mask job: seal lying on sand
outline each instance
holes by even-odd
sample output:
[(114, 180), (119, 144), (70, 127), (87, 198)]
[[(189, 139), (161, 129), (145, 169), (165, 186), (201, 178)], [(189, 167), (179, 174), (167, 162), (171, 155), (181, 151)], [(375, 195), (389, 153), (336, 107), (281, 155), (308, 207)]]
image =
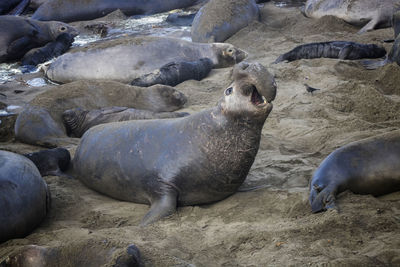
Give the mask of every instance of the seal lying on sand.
[(337, 17), (351, 24), (360, 25), (366, 25), (358, 32), (361, 33), (378, 28), (379, 27), (390, 27), (392, 18), (394, 12), (400, 9), (400, 6), (397, 0), (322, 0), (307, 0), (303, 13), (306, 17), (319, 18), (329, 15)]
[(55, 41), (47, 43), (45, 46), (37, 49), (33, 49), (24, 56), (21, 61), (21, 65), (25, 66), (24, 69), (28, 69), (36, 66), (41, 63), (43, 63), (51, 59), (59, 56), (66, 52), (70, 47), (74, 41), (74, 37), (68, 33), (64, 33), (59, 35)]
[(362, 44), (353, 42), (341, 41), (335, 41), (329, 42), (312, 43), (301, 45), (296, 47), (290, 51), (280, 56), (276, 59), (274, 63), (278, 63), (283, 61), (287, 61), (289, 62), (301, 59), (326, 58), (336, 58), (344, 60), (345, 59), (352, 60), (366, 58), (377, 58), (382, 57), (386, 54), (386, 50), (382, 47), (378, 46), (374, 44)]
[(142, 221), (142, 225), (149, 224), (173, 213), (178, 205), (190, 205), (210, 203), (221, 200), (236, 192), (246, 177), (258, 151), (262, 127), (272, 108), (271, 101), (275, 98), (276, 86), (271, 74), (260, 64), (242, 64), (234, 70), (234, 83), (224, 91), (224, 95), (217, 106), (183, 118), (159, 120), (119, 122), (99, 125), (90, 129), (84, 134), (78, 147), (73, 162), (73, 173), (87, 186), (97, 191), (118, 199), (139, 203), (151, 203), (151, 208)]
[(208, 75), (212, 68), (213, 64), (211, 60), (207, 58), (201, 58), (201, 59), (194, 61), (173, 62), (169, 63), (154, 71), (150, 73), (137, 78), (132, 81), (131, 85), (147, 87), (156, 84), (162, 84), (167, 85), (174, 86), (184, 81), (192, 79), (200, 81)]
[(346, 190), (359, 194), (370, 194), (377, 196), (393, 192), (400, 190), (400, 130), (395, 131), (362, 140), (348, 144), (334, 151), (323, 161), (314, 174), (310, 184), (310, 201), (312, 212), (317, 212), (325, 210), (328, 208), (336, 208), (336, 195)]
[(23, 237), (33, 230), (45, 217), (50, 207), (50, 194), (46, 184), (34, 163), (25, 157), (11, 152), (4, 151), (0, 151), (0, 229), (0, 243), (13, 238)]
[(133, 120), (154, 119), (175, 118), (187, 116), (189, 114), (185, 112), (165, 112), (157, 113), (145, 110), (123, 107), (108, 107), (94, 110), (85, 110), (81, 108), (78, 108), (67, 110), (61, 115), (68, 134), (70, 136), (79, 138), (91, 127), (101, 124), (113, 122)]
[(137, 267), (142, 266), (140, 250), (133, 244), (129, 245), (124, 248), (119, 248), (121, 244), (110, 244), (110, 241), (105, 242), (104, 238), (101, 240), (93, 240), (94, 236), (91, 239), (83, 242), (77, 241), (65, 244), (59, 247), (46, 247), (34, 245), (27, 245), (10, 253), (5, 260), (0, 262), (0, 267), (56, 267), (75, 266), (96, 267), (100, 266), (121, 267)]
[(390, 51), (387, 56), (384, 60), (372, 61), (374, 60), (366, 60), (361, 62), (362, 65), (367, 69), (376, 69), (390, 63), (395, 62), (400, 66), (400, 16), (400, 12), (396, 12), (393, 17), (393, 27), (394, 31), (395, 41)]
[(27, 52), (33, 48), (44, 46), (47, 42), (55, 41), (60, 34), (67, 33), (72, 34), (70, 35), (75, 36), (79, 33), (74, 28), (65, 23), (52, 21), (48, 22), (42, 22), (26, 18), (15, 16), (0, 16), (0, 40), (0, 63), (13, 60), (17, 60), (23, 57)]
[(193, 42), (209, 43), (216, 42), (223, 42), (241, 29), (249, 25), (252, 21), (260, 19), (259, 8), (254, 0), (238, 0), (234, 1), (230, 0), (211, 0), (201, 8), (194, 18), (191, 30), (191, 35)]
[(145, 0), (147, 1), (139, 0), (84, 0), (86, 1), (78, 0), (49, 0), (42, 4), (41, 4), (32, 17), (33, 18), (39, 20), (54, 20), (67, 22), (89, 20), (95, 19), (106, 15), (118, 9), (119, 9), (128, 16), (144, 14), (153, 14), (187, 7), (195, 4), (198, 0)]
[(64, 148), (55, 148), (53, 149), (43, 150), (36, 152), (25, 154), (23, 155), (32, 161), (38, 169), (42, 177), (43, 176), (53, 175), (56, 176), (66, 176), (62, 172), (67, 170), (71, 159), (70, 154), (68, 150)]
[(139, 109), (143, 109), (155, 112), (166, 112), (178, 110), (186, 103), (187, 99), (182, 93), (171, 87), (163, 85), (156, 85), (146, 88), (131, 86), (115, 82), (80, 81), (49, 88), (30, 102), (22, 112), (18, 116), (15, 125), (15, 135), (18, 140), (25, 143), (49, 147), (63, 146), (74, 141), (67, 137), (66, 130), (62, 120), (63, 111), (79, 107), (89, 110), (101, 108), (105, 106), (116, 106), (131, 107)]
[(246, 57), (246, 53), (230, 44), (221, 43), (203, 44), (190, 42), (179, 39), (164, 37), (147, 36), (143, 37), (128, 37), (105, 41), (90, 45), (85, 48), (76, 48), (58, 58), (51, 64), (46, 73), (47, 77), (52, 80), (61, 83), (65, 83), (77, 80), (99, 79), (106, 80), (112, 80), (129, 83), (136, 78), (160, 68), (164, 65), (170, 62), (194, 61), (203, 58), (209, 58), (212, 62), (214, 68), (233, 66), (236, 63), (241, 61)]

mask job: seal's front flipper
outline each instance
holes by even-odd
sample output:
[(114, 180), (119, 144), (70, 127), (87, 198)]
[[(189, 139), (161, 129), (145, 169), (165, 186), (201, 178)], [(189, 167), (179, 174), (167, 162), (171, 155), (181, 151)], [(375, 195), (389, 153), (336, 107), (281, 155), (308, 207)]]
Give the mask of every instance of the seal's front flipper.
[(162, 196), (158, 199), (152, 202), (150, 211), (145, 215), (140, 224), (141, 226), (145, 226), (152, 223), (157, 221), (162, 218), (168, 216), (172, 214), (176, 211), (177, 203), (177, 197), (178, 195), (176, 191), (169, 191), (169, 192)]
[(354, 45), (348, 44), (346, 45), (341, 49), (339, 53), (338, 58), (342, 60), (348, 59), (349, 56), (354, 47), (352, 46)]
[(317, 193), (316, 197), (315, 198), (315, 193), (313, 198), (310, 194), (310, 200), (311, 204), (312, 212), (315, 213), (327, 210), (328, 209), (338, 209), (336, 206), (335, 202), (336, 200), (337, 188), (331, 187), (332, 186), (328, 186), (321, 191), (322, 192)]
[(361, 31), (358, 31), (358, 34), (361, 34), (365, 32), (373, 30), (377, 25), (379, 21), (377, 15), (377, 17), (370, 20), (364, 27), (359, 30)]

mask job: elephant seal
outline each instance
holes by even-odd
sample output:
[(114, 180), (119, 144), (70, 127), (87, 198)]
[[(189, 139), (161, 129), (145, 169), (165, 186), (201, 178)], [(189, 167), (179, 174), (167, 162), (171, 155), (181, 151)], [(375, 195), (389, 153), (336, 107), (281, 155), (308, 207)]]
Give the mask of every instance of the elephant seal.
[(350, 143), (336, 150), (325, 158), (313, 175), (310, 185), (310, 194), (309, 199), (313, 213), (325, 210), (329, 208), (336, 208), (336, 195), (346, 190), (359, 194), (370, 194), (377, 196), (393, 192), (400, 190), (400, 150), (400, 130), (391, 132)]
[(359, 33), (361, 33), (381, 27), (390, 27), (392, 18), (394, 12), (400, 9), (400, 6), (397, 0), (334, 0), (336, 1), (328, 0), (307, 0), (303, 12), (306, 17), (319, 18), (329, 15), (337, 17), (351, 24), (358, 25), (365, 25), (360, 29)]
[(50, 207), (50, 194), (46, 184), (42, 178), (37, 168), (32, 161), (25, 157), (11, 152), (4, 151), (0, 151), (0, 233), (0, 243), (10, 239), (23, 237), (33, 230), (45, 217)]
[(289, 62), (301, 59), (326, 58), (336, 58), (344, 60), (353, 60), (365, 58), (377, 58), (385, 56), (386, 51), (383, 47), (373, 44), (362, 44), (353, 42), (341, 41), (333, 41), (331, 42), (327, 42), (311, 43), (298, 46), (286, 53), (281, 55), (275, 60), (275, 64), (280, 62), (287, 61)]
[(110, 106), (118, 106), (141, 109), (157, 112), (168, 112), (177, 110), (183, 107), (187, 100), (185, 95), (173, 88), (165, 85), (155, 85), (147, 88), (131, 86), (111, 81), (79, 81), (55, 87), (46, 88), (45, 92), (35, 97), (19, 114), (16, 120), (14, 129), (16, 139), (24, 143), (32, 144), (51, 148), (66, 145), (77, 142), (68, 137), (62, 118), (63, 111), (79, 107), (90, 110)]
[(191, 31), (191, 35), (193, 42), (209, 43), (218, 42), (223, 42), (241, 29), (245, 27), (253, 21), (260, 19), (259, 8), (254, 0), (238, 0), (234, 1), (228, 0), (211, 0), (201, 8), (196, 15), (193, 21)]
[(55, 41), (58, 36), (63, 33), (68, 33), (75, 37), (78, 33), (74, 28), (65, 23), (53, 21), (47, 22), (42, 22), (22, 17), (5, 15), (7, 16), (0, 16), (0, 28), (2, 29), (0, 32), (0, 63), (8, 61), (17, 60), (21, 58), (30, 50), (34, 48), (44, 46), (47, 42)]
[(47, 176), (51, 175), (58, 176), (64, 176), (66, 175), (62, 172), (67, 170), (71, 159), (70, 154), (68, 150), (64, 148), (55, 148), (53, 149), (43, 150), (36, 152), (25, 154), (23, 155), (32, 161), (38, 169), (42, 177), (43, 176)]
[(169, 63), (154, 71), (150, 73), (144, 75), (133, 80), (130, 84), (132, 85), (146, 87), (157, 84), (162, 84), (172, 86), (176, 85), (187, 80), (193, 79), (199, 81), (206, 77), (212, 69), (213, 65), (212, 61), (208, 58), (201, 58), (201, 59), (194, 61), (173, 62)]
[(183, 118), (157, 120), (118, 122), (99, 125), (88, 130), (83, 136), (73, 159), (73, 173), (88, 187), (117, 199), (139, 203), (151, 203), (151, 208), (142, 221), (141, 225), (147, 225), (173, 213), (178, 205), (190, 205), (210, 203), (221, 200), (236, 192), (246, 177), (258, 151), (262, 127), (272, 108), (271, 102), (276, 96), (276, 85), (270, 73), (260, 64), (241, 64), (234, 70), (234, 82), (225, 91), (217, 106)]
[(360, 63), (365, 67), (365, 68), (370, 70), (379, 68), (380, 67), (384, 66), (387, 64), (395, 62), (400, 66), (400, 15), (400, 11), (394, 14), (393, 19), (393, 25), (395, 40), (393, 45), (390, 51), (387, 56), (384, 60), (365, 60)]
[(155, 119), (174, 118), (183, 117), (189, 115), (187, 112), (165, 112), (157, 113), (150, 111), (124, 107), (108, 107), (104, 108), (91, 110), (85, 110), (81, 108), (76, 108), (67, 110), (61, 115), (68, 134), (70, 136), (79, 138), (90, 128), (97, 125), (106, 123), (122, 121), (135, 120)]
[(58, 58), (51, 64), (46, 72), (47, 77), (53, 81), (60, 83), (66, 83), (78, 80), (113, 80), (125, 83), (129, 83), (136, 78), (160, 68), (168, 62), (179, 61), (193, 61), (202, 58), (209, 58), (213, 64), (213, 68), (220, 68), (232, 66), (241, 61), (246, 57), (246, 53), (230, 44), (221, 43), (203, 44), (190, 42), (179, 39), (166, 37), (145, 36), (143, 37), (131, 37), (115, 39), (97, 43), (84, 48), (76, 48)]
[(89, 240), (71, 242), (59, 247), (48, 247), (33, 245), (27, 245), (15, 250), (8, 255), (5, 260), (0, 262), (0, 267), (54, 267), (75, 266), (96, 267), (100, 266), (119, 267), (136, 267), (143, 266), (142, 263), (140, 250), (133, 244), (123, 247), (119, 244), (103, 238), (100, 240), (93, 240), (94, 236)]
[(39, 7), (31, 17), (38, 20), (46, 20), (44, 21), (53, 20), (68, 22), (90, 20), (102, 17), (118, 9), (120, 9), (127, 16), (144, 14), (146, 15), (164, 12), (176, 9), (183, 8), (196, 4), (197, 0), (148, 0), (144, 1), (140, 0), (88, 0), (84, 1), (78, 0), (49, 0), (39, 6)]
[(46, 45), (42, 47), (37, 49), (33, 49), (24, 56), (21, 61), (21, 65), (24, 66), (24, 70), (29, 70), (36, 67), (37, 65), (45, 62), (51, 59), (59, 56), (66, 52), (70, 47), (74, 41), (74, 37), (70, 34), (64, 33), (57, 37), (55, 41), (47, 43)]

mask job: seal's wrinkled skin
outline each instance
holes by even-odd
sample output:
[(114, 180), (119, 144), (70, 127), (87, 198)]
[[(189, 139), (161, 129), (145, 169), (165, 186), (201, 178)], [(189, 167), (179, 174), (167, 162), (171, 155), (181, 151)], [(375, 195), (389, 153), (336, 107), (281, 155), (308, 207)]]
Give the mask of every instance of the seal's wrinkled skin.
[(32, 161), (25, 157), (11, 152), (4, 151), (0, 151), (0, 243), (13, 238), (23, 237), (33, 230), (45, 217), (50, 207), (50, 193), (45, 182), (42, 178), (37, 168)]
[(210, 203), (223, 199), (236, 192), (246, 177), (258, 151), (262, 127), (272, 108), (271, 101), (275, 98), (276, 85), (270, 73), (260, 64), (244, 64), (235, 67), (233, 84), (227, 88), (217, 106), (183, 118), (143, 121), (109, 123), (93, 127), (84, 134), (78, 147), (73, 162), (74, 175), (90, 188), (114, 198), (133, 202), (150, 204), (151, 208), (142, 221), (142, 225), (149, 224), (173, 213), (178, 205), (190, 205)]
[(379, 58), (385, 56), (386, 51), (383, 47), (373, 44), (364, 44), (352, 42), (340, 41), (335, 41), (331, 42), (326, 42), (312, 43), (301, 45), (296, 47), (290, 51), (278, 57), (274, 63), (278, 63), (283, 61), (287, 61), (289, 62), (301, 59), (326, 58), (335, 58), (345, 60), (353, 60), (365, 58)]
[(400, 132), (399, 130), (369, 138), (346, 145), (334, 151), (323, 161), (314, 174), (310, 184), (310, 194), (309, 198), (312, 210), (312, 212), (317, 212), (332, 208), (337, 208), (335, 203), (336, 195), (346, 190), (359, 194), (370, 194), (377, 196), (393, 192), (400, 190)]

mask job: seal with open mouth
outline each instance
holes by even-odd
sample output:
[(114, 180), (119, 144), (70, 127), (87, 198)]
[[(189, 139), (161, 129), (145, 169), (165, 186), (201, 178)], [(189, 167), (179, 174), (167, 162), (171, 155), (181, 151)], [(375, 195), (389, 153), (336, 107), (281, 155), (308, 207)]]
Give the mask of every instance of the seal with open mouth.
[(178, 205), (193, 205), (210, 203), (221, 200), (236, 192), (246, 177), (258, 151), (263, 125), (271, 110), (276, 93), (276, 84), (271, 74), (260, 64), (251, 64), (243, 63), (235, 67), (233, 84), (227, 88), (217, 106), (183, 118), (142, 121), (117, 122), (99, 125), (90, 129), (84, 134), (78, 147), (73, 162), (73, 174), (89, 187), (99, 192), (117, 199), (139, 203), (151, 204), (151, 208), (142, 221), (142, 225), (149, 224), (173, 213)]

